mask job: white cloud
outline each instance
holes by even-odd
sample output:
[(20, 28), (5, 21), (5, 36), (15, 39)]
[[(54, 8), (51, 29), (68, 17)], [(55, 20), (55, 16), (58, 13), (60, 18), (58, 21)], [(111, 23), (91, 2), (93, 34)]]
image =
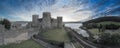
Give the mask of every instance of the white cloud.
[[(74, 6), (74, 4), (70, 4), (72, 3), (68, 2), (65, 4), (66, 3), (62, 4), (63, 3), (59, 0), (56, 2), (57, 3), (51, 6), (45, 6), (43, 5), (41, 6), (37, 4), (32, 4), (31, 7), (33, 7), (29, 9), (31, 10), (26, 10), (26, 8), (23, 8), (18, 11), (14, 11), (13, 14), (9, 15), (11, 16), (20, 19), (18, 20), (31, 21), (33, 13), (34, 14), (39, 14), (40, 17), (42, 17), (42, 12), (46, 11), (51, 12), (53, 18), (56, 18), (58, 16), (62, 16), (63, 17), (63, 21), (80, 21), (90, 17), (92, 15), (92, 11), (89, 10), (81, 11), (75, 13), (75, 11), (77, 11), (79, 9), (84, 9), (84, 6), (82, 5), (78, 7), (76, 6)], [(28, 5), (27, 3), (26, 6)], [(69, 5), (73, 5), (71, 6)]]

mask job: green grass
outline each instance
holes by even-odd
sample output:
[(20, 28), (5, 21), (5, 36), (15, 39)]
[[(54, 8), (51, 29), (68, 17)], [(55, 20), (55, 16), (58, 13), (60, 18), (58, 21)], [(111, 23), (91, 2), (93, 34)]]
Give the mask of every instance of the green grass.
[(24, 41), (19, 44), (11, 44), (5, 45), (1, 45), (0, 48), (45, 48), (43, 46), (30, 39), (31, 40), (28, 40)]
[(104, 24), (102, 25), (107, 24), (111, 24), (120, 25), (120, 22), (114, 22), (110, 21), (106, 21), (104, 22), (100, 22), (96, 24)]
[[(93, 29), (89, 29), (87, 30), (91, 32), (90, 33), (94, 34), (92, 35), (97, 35), (102, 33), (103, 32), (99, 32), (99, 30), (95, 28)], [(112, 33), (112, 34), (116, 33), (120, 34), (120, 29), (116, 30), (112, 31), (114, 30), (104, 31), (105, 32)]]
[(100, 33), (98, 29), (88, 29), (88, 31), (89, 31), (94, 35), (98, 35)]
[(55, 30), (50, 30), (46, 32), (43, 32), (42, 34), (47, 40), (51, 40), (61, 42), (69, 41), (69, 38), (67, 32), (66, 33), (65, 29), (53, 29)]
[(76, 48), (82, 48), (82, 45), (77, 42), (72, 42), (75, 47)]

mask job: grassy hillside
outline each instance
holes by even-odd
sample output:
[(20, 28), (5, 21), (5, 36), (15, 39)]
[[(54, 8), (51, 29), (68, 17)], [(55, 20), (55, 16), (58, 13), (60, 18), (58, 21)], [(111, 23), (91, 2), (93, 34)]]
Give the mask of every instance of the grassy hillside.
[(90, 20), (83, 23), (84, 24), (91, 23), (95, 23), (107, 21), (118, 22), (120, 22), (120, 17), (118, 16), (109, 16), (105, 17), (101, 17)]
[(116, 22), (108, 21), (103, 21), (105, 22), (100, 22), (97, 24), (111, 24), (120, 25), (120, 22)]
[(53, 29), (55, 30), (50, 30), (47, 32), (42, 33), (42, 34), (47, 40), (51, 40), (60, 42), (64, 42), (69, 40), (69, 38), (66, 31), (64, 30), (66, 29)]

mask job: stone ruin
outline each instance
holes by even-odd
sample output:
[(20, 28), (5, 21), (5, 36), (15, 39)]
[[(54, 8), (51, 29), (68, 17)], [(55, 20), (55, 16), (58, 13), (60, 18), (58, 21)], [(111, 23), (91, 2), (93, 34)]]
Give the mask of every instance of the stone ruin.
[[(35, 35), (33, 34), (37, 34), (42, 30), (52, 29), (59, 28), (63, 28), (63, 26), (62, 17), (57, 17), (57, 19), (51, 18), (51, 16), (50, 12), (45, 12), (44, 11), (43, 16), (42, 18), (39, 18), (39, 15), (32, 15), (32, 21), (31, 22), (27, 22), (27, 26), (26, 23), (22, 23), (20, 22), (16, 23), (12, 23), (12, 24), (11, 28), (13, 29), (7, 30), (5, 29), (3, 24), (2, 26), (0, 23), (0, 45), (5, 45), (11, 43), (20, 43), (20, 42), (31, 38), (31, 36)], [(22, 25), (26, 25), (25, 28), (23, 27), (22, 26)], [(36, 28), (40, 30), (35, 30)], [(27, 28), (28, 27), (30, 28)]]
[(57, 17), (57, 19), (51, 18), (51, 13), (49, 12), (43, 12), (43, 17), (41, 18), (39, 18), (39, 15), (32, 15), (32, 21), (30, 26), (35, 28), (39, 28), (39, 29), (43, 30), (46, 29), (44, 30), (48, 29), (61, 28), (63, 27), (62, 17)]

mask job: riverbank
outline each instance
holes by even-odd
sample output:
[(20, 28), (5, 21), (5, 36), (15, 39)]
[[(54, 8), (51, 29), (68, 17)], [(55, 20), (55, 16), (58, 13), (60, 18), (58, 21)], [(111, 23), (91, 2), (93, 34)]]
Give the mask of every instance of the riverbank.
[(90, 36), (88, 40), (90, 42), (94, 45), (95, 45), (99, 48), (119, 48), (119, 46), (107, 46), (95, 43), (94, 42), (94, 37), (93, 39), (94, 34), (92, 34), (89, 30), (82, 26), (80, 28), (86, 31)]
[(77, 33), (77, 32), (70, 28), (66, 28), (67, 31), (68, 29), (68, 33), (70, 37), (74, 40), (78, 41), (84, 48), (97, 48), (97, 47), (87, 40), (81, 35)]

